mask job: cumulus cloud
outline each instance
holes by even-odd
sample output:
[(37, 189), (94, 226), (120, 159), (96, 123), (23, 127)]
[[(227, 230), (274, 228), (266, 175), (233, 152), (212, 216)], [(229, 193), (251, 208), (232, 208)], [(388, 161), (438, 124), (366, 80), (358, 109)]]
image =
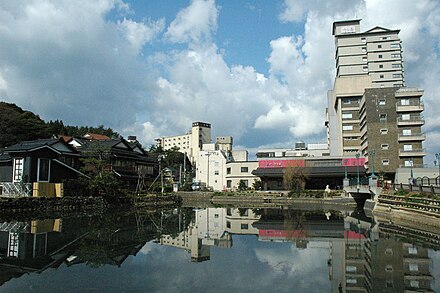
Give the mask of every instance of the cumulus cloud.
[[(23, 1), (16, 6), (7, 1), (0, 2), (0, 43), (9, 45), (0, 47), (0, 70), (4, 83), (2, 99), (16, 103), (22, 107), (38, 113), (45, 119), (63, 119), (66, 123), (84, 125), (95, 125), (104, 124), (117, 129), (134, 122), (136, 113), (141, 106), (149, 85), (144, 80), (148, 72), (137, 59), (138, 54), (132, 50), (132, 42), (127, 42), (126, 38), (134, 37), (133, 30), (127, 30), (128, 35), (120, 34), (117, 23), (105, 19), (111, 11), (123, 12), (128, 7), (119, 1), (104, 0), (96, 1), (46, 1)], [(139, 45), (147, 40), (144, 31), (140, 41)], [(132, 27), (135, 23), (130, 21)]]
[(118, 22), (119, 27), (121, 31), (129, 42), (132, 45), (136, 52), (140, 51), (145, 44), (146, 43), (152, 40), (163, 30), (165, 25), (165, 21), (163, 18), (157, 21), (148, 20), (146, 23), (142, 23), (138, 22), (128, 19), (124, 18), (123, 20)]
[(171, 42), (184, 43), (191, 41), (198, 42), (205, 40), (209, 40), (211, 36), (211, 33), (215, 31), (217, 27), (217, 20), (219, 12), (215, 4), (214, 0), (193, 0), (190, 5), (179, 12), (177, 16), (171, 23), (165, 35)]
[[(334, 20), (362, 18), (362, 31), (377, 26), (400, 30), (404, 48), (406, 85), (422, 87), (425, 91), (427, 146), (433, 152), (440, 151), (439, 141), (429, 138), (431, 133), (440, 133), (440, 123), (434, 110), (440, 108), (440, 100), (435, 96), (439, 91), (440, 4), (437, 0), (412, 1), (408, 0), (390, 1), (367, 0), (322, 2), (317, 0), (301, 1), (285, 0), (277, 19), (299, 28), (288, 35), (274, 36), (268, 45), (270, 52), (267, 57), (268, 74), (257, 72), (254, 67), (228, 63), (224, 55), (229, 53), (215, 42), (221, 9), (214, 0), (194, 0), (180, 10), (173, 19), (141, 17), (141, 21), (132, 20), (130, 7), (121, 0), (80, 1), (50, 0), (14, 1), (0, 1), (0, 42), (7, 45), (0, 46), (0, 94), (2, 99), (38, 113), (45, 119), (63, 119), (65, 123), (93, 125), (105, 124), (124, 135), (136, 135), (146, 145), (153, 143), (154, 137), (179, 134), (189, 129), (192, 121), (204, 121), (212, 123), (215, 134), (232, 135), (237, 144), (253, 150), (262, 145), (284, 146), (299, 139), (312, 142), (325, 141), (324, 123), (327, 91), (332, 88), (334, 75), (334, 41), (330, 31)], [(149, 44), (162, 44), (155, 47)]]

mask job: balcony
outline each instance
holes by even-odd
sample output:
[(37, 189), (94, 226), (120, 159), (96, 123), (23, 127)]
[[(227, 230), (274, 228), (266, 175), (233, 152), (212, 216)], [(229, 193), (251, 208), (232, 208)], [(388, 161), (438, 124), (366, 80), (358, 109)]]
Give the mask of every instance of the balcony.
[(405, 103), (402, 101), (397, 102), (396, 105), (396, 111), (399, 112), (420, 112), (424, 111), (424, 106), (423, 102), (421, 102), (417, 100), (418, 101), (410, 101), (406, 103)]
[(416, 157), (425, 156), (427, 155), (426, 151), (427, 150), (422, 148), (422, 149), (402, 150), (401, 148), (399, 151), (399, 156), (402, 157)]
[(404, 119), (404, 117), (399, 117), (397, 118), (397, 122), (398, 126), (421, 126), (425, 124), (425, 120), (421, 117), (419, 117), (413, 116), (415, 117), (411, 117), (408, 119)]
[(422, 141), (426, 140), (426, 135), (423, 133), (413, 133), (411, 134), (398, 134), (398, 141)]

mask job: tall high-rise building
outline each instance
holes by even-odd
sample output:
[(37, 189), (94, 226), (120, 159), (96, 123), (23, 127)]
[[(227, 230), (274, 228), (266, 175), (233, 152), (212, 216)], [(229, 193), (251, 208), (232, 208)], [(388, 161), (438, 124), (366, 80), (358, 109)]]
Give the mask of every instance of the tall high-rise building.
[(420, 128), (425, 123), (421, 114), (424, 110), (422, 100), (423, 90), (415, 88), (406, 88), (405, 83), (401, 42), (398, 35), (401, 30), (392, 30), (380, 27), (376, 27), (364, 32), (360, 31), (360, 20), (348, 20), (333, 22), (333, 34), (335, 38), (335, 60), (336, 74), (333, 89), (328, 92), (327, 97), (328, 104), (326, 112), (327, 142), (332, 156), (352, 156), (358, 153), (366, 158), (367, 165), (371, 174), (374, 164), (376, 172), (394, 173), (397, 168), (403, 166), (423, 166), (423, 158), (426, 154), (422, 146), (425, 137)]
[(367, 76), (371, 77), (371, 87), (401, 87), (405, 85), (404, 78), (402, 51), (401, 42), (398, 35), (401, 30), (391, 30), (380, 27), (376, 27), (365, 32), (360, 32), (360, 20), (351, 20), (349, 21), (341, 21), (333, 23), (333, 34), (335, 37), (336, 55), (335, 53), (336, 65), (336, 77)]

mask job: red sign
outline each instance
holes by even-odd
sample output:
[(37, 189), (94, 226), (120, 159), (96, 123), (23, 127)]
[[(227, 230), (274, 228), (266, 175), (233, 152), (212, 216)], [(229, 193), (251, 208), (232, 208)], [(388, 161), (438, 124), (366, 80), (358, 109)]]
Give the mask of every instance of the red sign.
[(342, 166), (364, 166), (365, 164), (365, 158), (346, 158), (342, 159)]
[(284, 239), (295, 238), (306, 237), (306, 235), (305, 231), (301, 230), (266, 230), (260, 229), (259, 231), (259, 235), (260, 237), (271, 238), (280, 238)]
[(259, 168), (277, 168), (296, 167), (305, 167), (305, 161), (303, 160), (260, 160), (259, 163)]

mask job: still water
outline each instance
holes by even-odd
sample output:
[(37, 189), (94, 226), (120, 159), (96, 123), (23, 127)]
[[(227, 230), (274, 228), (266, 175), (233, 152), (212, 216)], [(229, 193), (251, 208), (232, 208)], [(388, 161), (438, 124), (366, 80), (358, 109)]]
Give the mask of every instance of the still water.
[(420, 292), (440, 292), (439, 284), (434, 281), (440, 277), (440, 246), (439, 235), (421, 234), (415, 230), (390, 223), (381, 223), (363, 212), (351, 211), (294, 209), (285, 207), (276, 209), (262, 208), (210, 208), (206, 209), (184, 208), (146, 212), (115, 213), (85, 217), (5, 222), (0, 223), (0, 292), (402, 292), (406, 290)]

